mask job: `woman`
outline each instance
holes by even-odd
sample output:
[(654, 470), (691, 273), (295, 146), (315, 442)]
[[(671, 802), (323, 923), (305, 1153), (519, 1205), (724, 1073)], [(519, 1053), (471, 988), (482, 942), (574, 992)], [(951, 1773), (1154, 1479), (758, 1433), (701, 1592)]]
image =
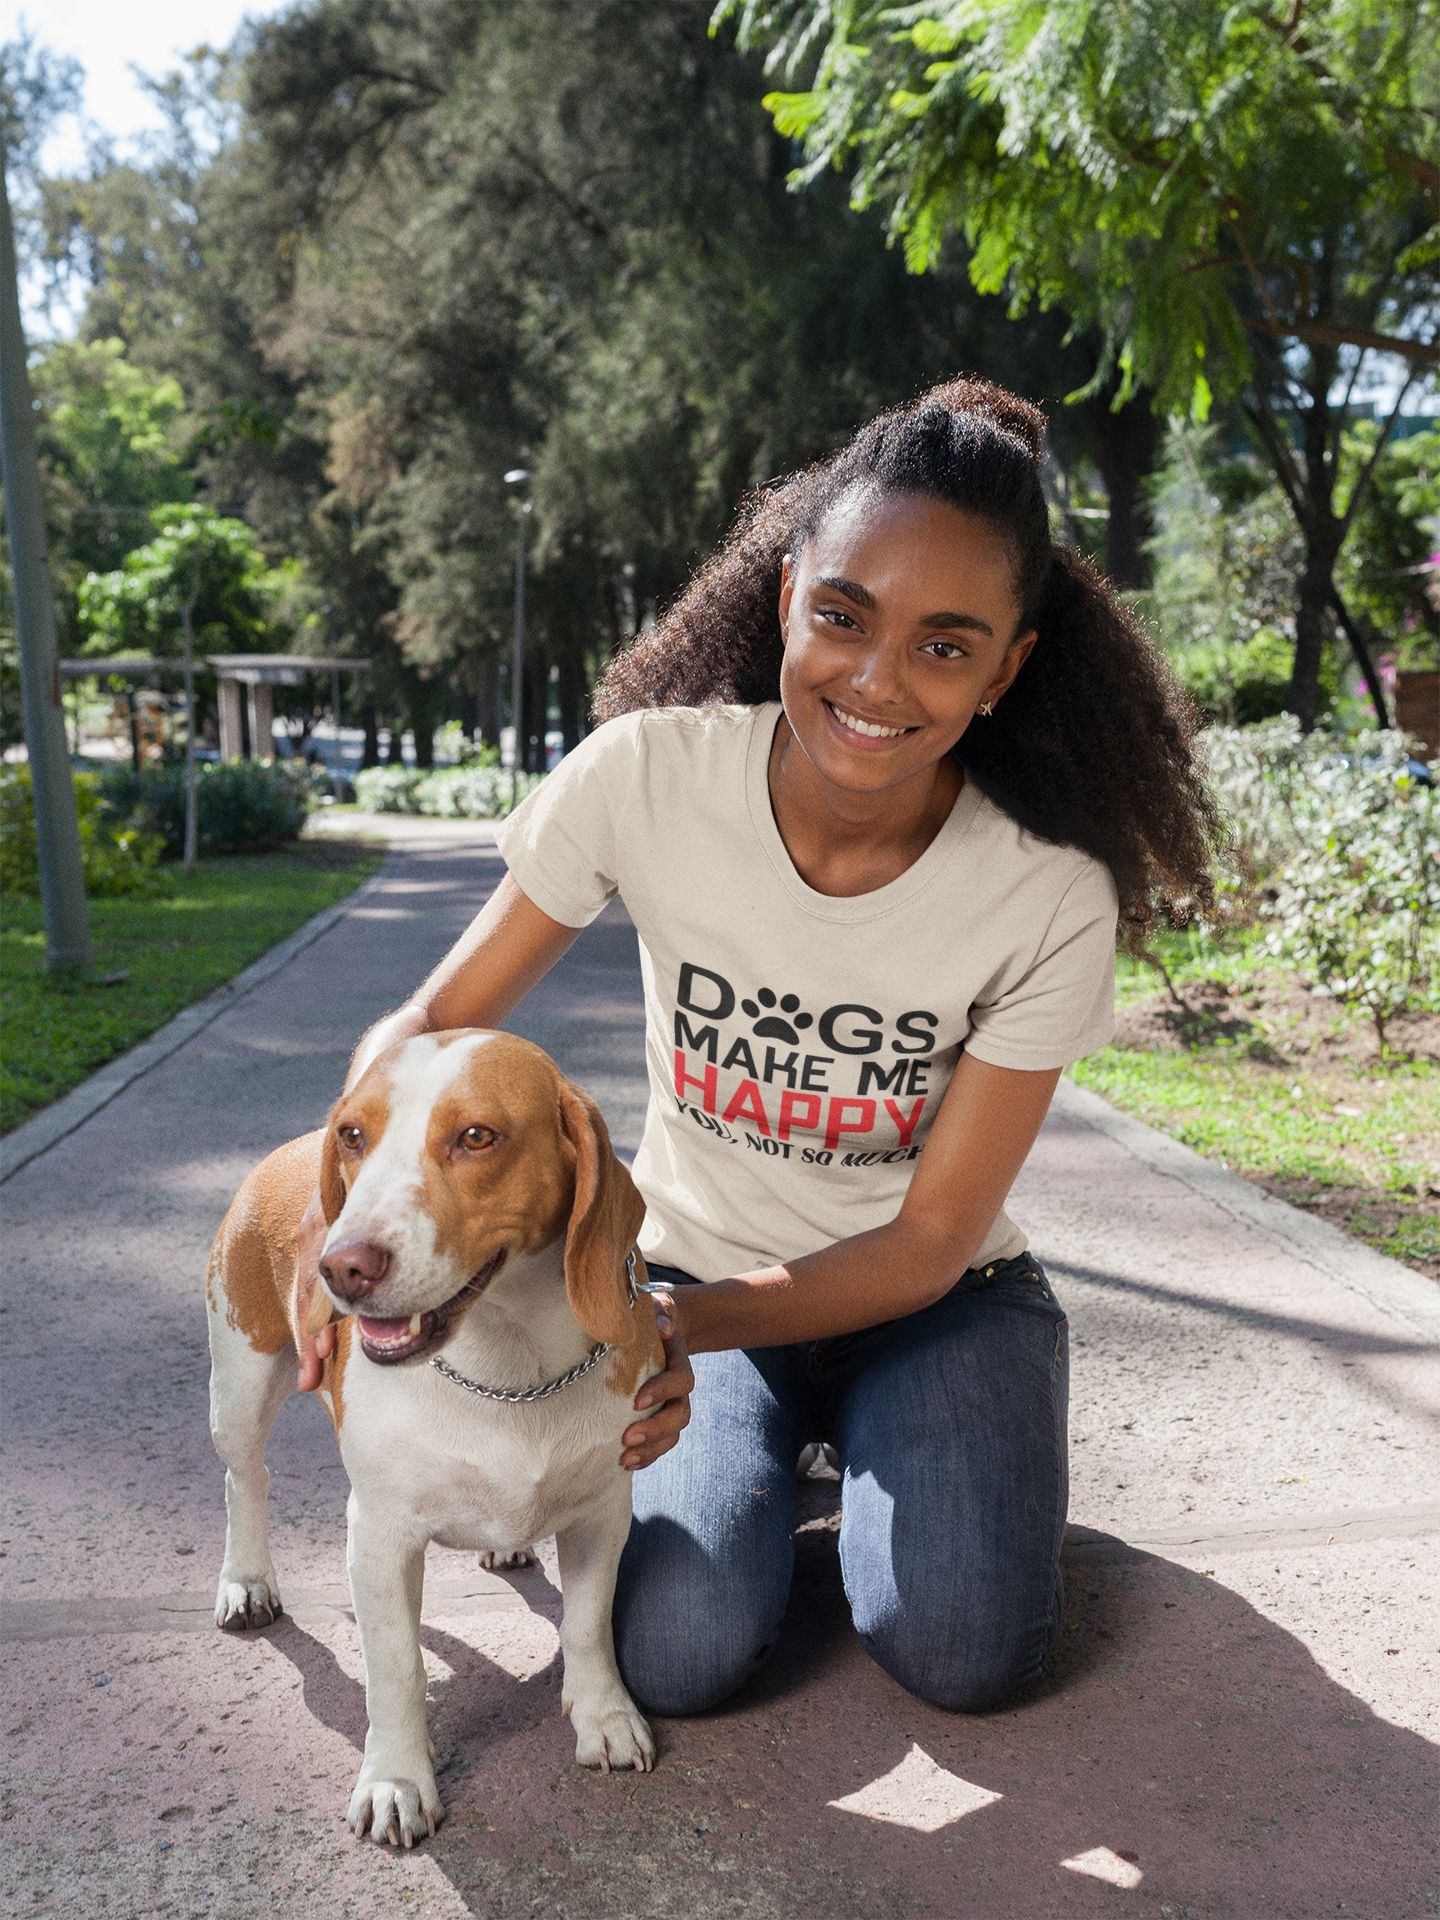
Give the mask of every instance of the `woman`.
[(1065, 1316), (1003, 1203), (1042, 1122), (1061, 1069), (1110, 1037), (1116, 917), (1140, 941), (1159, 893), (1176, 906), (1205, 896), (1214, 819), (1191, 749), (1191, 715), (1157, 654), (1086, 562), (1052, 543), (1040, 478), (1043, 417), (988, 383), (956, 381), (867, 425), (837, 456), (761, 494), (677, 604), (610, 669), (597, 694), (598, 728), (501, 830), (508, 879), (416, 998), (362, 1040), (350, 1080), (388, 1043), (425, 1030), (498, 1025), (617, 891), (641, 935), (652, 1102), (634, 1173), (649, 1208), (642, 1240), (667, 1341), (668, 1370), (642, 1388), (622, 1461), (641, 1473), (615, 1604), (616, 1649), (629, 1687), (653, 1711), (685, 1714), (722, 1700), (774, 1646), (791, 1576), (796, 1457), (809, 1441), (830, 1441), (843, 1467), (842, 1571), (862, 1644), (906, 1688), (944, 1707), (980, 1710), (1041, 1674), (1059, 1626), (1067, 1481)]

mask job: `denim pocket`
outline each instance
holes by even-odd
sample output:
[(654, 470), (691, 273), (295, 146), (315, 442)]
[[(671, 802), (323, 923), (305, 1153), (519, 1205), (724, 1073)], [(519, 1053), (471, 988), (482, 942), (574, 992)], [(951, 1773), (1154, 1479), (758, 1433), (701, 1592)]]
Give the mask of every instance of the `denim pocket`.
[(1012, 1259), (990, 1263), (966, 1276), (966, 1281), (973, 1283), (966, 1289), (984, 1298), (1040, 1315), (1061, 1326), (1067, 1317), (1054, 1295), (1044, 1270), (1031, 1254), (1026, 1253)]

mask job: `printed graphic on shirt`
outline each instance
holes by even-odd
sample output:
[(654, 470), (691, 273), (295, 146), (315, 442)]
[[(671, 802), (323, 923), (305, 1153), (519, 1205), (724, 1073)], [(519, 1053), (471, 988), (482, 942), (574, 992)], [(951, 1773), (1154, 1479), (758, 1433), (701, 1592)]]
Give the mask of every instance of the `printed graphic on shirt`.
[(744, 992), (719, 971), (688, 961), (681, 965), (675, 991), (673, 1092), (679, 1110), (719, 1142), (818, 1167), (891, 1165), (918, 1158), (923, 1142), (939, 1016), (921, 1007), (890, 1012), (861, 1002), (839, 1002), (811, 1011), (797, 993), (765, 984)]

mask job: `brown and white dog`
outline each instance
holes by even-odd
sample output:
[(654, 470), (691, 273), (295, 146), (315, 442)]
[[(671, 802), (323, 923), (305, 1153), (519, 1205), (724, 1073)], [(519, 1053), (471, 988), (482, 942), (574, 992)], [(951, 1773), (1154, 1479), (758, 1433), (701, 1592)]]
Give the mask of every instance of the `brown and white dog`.
[[(277, 1412), (297, 1385), (297, 1341), (337, 1310), (343, 1317), (322, 1386), (350, 1479), (347, 1564), (367, 1677), (368, 1736), (348, 1818), (354, 1832), (409, 1845), (444, 1818), (425, 1721), (425, 1674), (418, 1641), (425, 1549), (431, 1540), (499, 1559), (554, 1533), (563, 1592), (564, 1709), (571, 1715), (581, 1765), (650, 1769), (655, 1745), (616, 1668), (610, 1619), (617, 1563), (631, 1522), (630, 1478), (617, 1464), (638, 1385), (665, 1364), (654, 1314), (625, 1269), (645, 1209), (595, 1106), (537, 1047), (510, 1035), (471, 1030), (412, 1038), (382, 1053), (331, 1113), (327, 1127), (273, 1152), (242, 1186), (214, 1242), (208, 1284), (212, 1439), (226, 1467), (227, 1539), (215, 1614), (221, 1627), (267, 1626), (282, 1608), (268, 1542), (265, 1446)], [(328, 1229), (320, 1259), (325, 1291), (308, 1298), (297, 1254), (297, 1229), (318, 1181)], [(570, 1385), (514, 1405), (469, 1390), (427, 1363), (442, 1350), (450, 1372), (499, 1391), (530, 1391), (578, 1370), (601, 1341), (610, 1349)]]

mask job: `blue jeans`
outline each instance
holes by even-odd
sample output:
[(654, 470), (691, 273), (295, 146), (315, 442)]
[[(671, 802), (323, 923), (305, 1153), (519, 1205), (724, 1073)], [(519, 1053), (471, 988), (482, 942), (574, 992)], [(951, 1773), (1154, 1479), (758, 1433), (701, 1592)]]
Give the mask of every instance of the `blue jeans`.
[[(797, 1456), (806, 1444), (823, 1439), (835, 1446), (843, 1476), (840, 1552), (844, 1584), (861, 1644), (900, 1685), (937, 1706), (969, 1712), (991, 1707), (1042, 1673), (1059, 1629), (1063, 1602), (1059, 1558), (1067, 1507), (1067, 1323), (1038, 1261), (1024, 1255), (969, 1274), (939, 1302), (910, 1316), (850, 1335), (810, 1343), (698, 1355), (691, 1421), (676, 1447), (634, 1479), (634, 1519), (618, 1575), (614, 1619), (619, 1666), (636, 1700), (663, 1716), (696, 1712), (720, 1702), (759, 1669), (776, 1644), (792, 1575)], [(651, 1279), (674, 1286), (689, 1277), (652, 1266)]]

